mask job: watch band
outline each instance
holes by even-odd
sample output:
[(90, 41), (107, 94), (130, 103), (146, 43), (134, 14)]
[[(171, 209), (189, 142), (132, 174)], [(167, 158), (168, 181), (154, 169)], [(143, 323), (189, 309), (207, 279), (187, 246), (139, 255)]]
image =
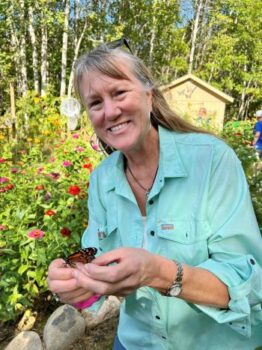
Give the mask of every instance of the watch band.
[(181, 293), (182, 289), (183, 271), (183, 265), (175, 260), (173, 260), (177, 267), (177, 272), (175, 280), (173, 281), (171, 285), (166, 291), (161, 293), (162, 295), (167, 296), (173, 297), (177, 296)]

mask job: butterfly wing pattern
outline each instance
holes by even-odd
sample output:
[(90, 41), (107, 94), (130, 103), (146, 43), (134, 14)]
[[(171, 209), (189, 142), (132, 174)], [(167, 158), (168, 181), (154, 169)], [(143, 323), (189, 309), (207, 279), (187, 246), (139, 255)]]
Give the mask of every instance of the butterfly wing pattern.
[(80, 262), (85, 264), (90, 262), (95, 259), (95, 256), (97, 252), (97, 249), (93, 247), (87, 247), (89, 248), (84, 248), (79, 250), (65, 258), (65, 264), (71, 267), (75, 267), (76, 262)]

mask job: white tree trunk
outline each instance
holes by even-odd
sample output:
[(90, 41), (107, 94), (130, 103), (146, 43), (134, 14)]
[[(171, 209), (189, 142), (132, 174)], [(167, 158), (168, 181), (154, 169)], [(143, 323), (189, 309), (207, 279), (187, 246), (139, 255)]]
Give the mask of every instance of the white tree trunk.
[(21, 90), (22, 96), (25, 96), (27, 91), (27, 76), (26, 57), (26, 49), (25, 30), (25, 15), (24, 0), (19, 0), (20, 9), (21, 13), (20, 18), (21, 31), (20, 48), (20, 62), (21, 82)]
[(196, 44), (197, 33), (199, 28), (199, 20), (203, 4), (203, 0), (196, 0), (196, 11), (192, 26), (193, 26), (192, 30), (191, 41), (191, 48), (189, 60), (188, 74), (191, 74), (193, 69), (194, 59)]
[(86, 19), (82, 32), (76, 43), (74, 51), (74, 56), (72, 64), (71, 69), (68, 86), (68, 94), (67, 92), (68, 97), (70, 97), (72, 93), (73, 84), (74, 66), (75, 63), (77, 59), (81, 45), (81, 43), (83, 39), (85, 32), (87, 28), (87, 19)]
[(66, 76), (67, 60), (68, 40), (68, 31), (69, 21), (70, 5), (70, 1), (66, 0), (65, 4), (64, 21), (63, 37), (62, 42), (62, 53), (61, 76), (60, 95), (61, 97), (65, 95), (66, 89)]
[(47, 33), (47, 26), (43, 13), (42, 14), (41, 33), (41, 96), (43, 96), (46, 94), (47, 80), (47, 44), (48, 40)]
[(33, 66), (34, 86), (34, 90), (38, 92), (39, 94), (40, 90), (39, 78), (38, 69), (38, 57), (36, 45), (36, 37), (34, 27), (33, 25), (34, 21), (34, 15), (32, 6), (30, 5), (28, 9), (29, 19), (29, 31), (32, 47), (32, 56)]

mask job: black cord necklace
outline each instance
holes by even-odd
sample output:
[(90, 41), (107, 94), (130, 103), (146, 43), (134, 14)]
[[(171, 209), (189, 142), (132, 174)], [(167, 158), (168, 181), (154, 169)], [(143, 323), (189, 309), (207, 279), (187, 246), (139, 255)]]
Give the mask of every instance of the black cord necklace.
[(131, 170), (128, 164), (128, 162), (126, 162), (126, 166), (129, 171), (129, 172), (135, 181), (139, 186), (141, 188), (146, 192), (146, 196), (148, 196), (153, 186), (155, 179), (157, 175), (158, 169), (158, 165), (152, 182), (152, 185), (148, 188), (145, 187), (140, 183)]

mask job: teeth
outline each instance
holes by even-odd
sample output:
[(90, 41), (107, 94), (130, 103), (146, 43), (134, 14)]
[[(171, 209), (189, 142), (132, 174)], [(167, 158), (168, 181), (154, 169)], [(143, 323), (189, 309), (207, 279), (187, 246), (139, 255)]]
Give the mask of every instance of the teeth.
[(120, 124), (109, 129), (113, 132), (117, 131), (123, 128), (127, 125), (127, 123), (124, 123)]

